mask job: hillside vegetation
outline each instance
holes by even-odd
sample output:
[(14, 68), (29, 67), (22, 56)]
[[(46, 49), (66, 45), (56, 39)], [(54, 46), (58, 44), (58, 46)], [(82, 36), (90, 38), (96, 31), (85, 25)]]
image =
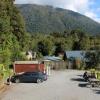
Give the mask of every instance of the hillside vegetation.
[(59, 8), (54, 8), (51, 6), (43, 6), (31, 4), (24, 4), (22, 5), (17, 5), (17, 6), (21, 12), (25, 20), (26, 24), (26, 28), (28, 32), (33, 33), (46, 33), (59, 32), (63, 32), (67, 30), (68, 31), (75, 29), (80, 29), (85, 32), (87, 33), (94, 34), (100, 34), (100, 24), (85, 16), (78, 13), (72, 11)]
[[(55, 8), (46, 6), (28, 5), (17, 5), (17, 8), (14, 4), (14, 0), (0, 0), (0, 63), (5, 65), (7, 69), (9, 69), (8, 65), (12, 65), (13, 62), (17, 60), (26, 60), (25, 57), (25, 53), (30, 50), (34, 53), (35, 51), (36, 53), (36, 59), (41, 58), (44, 56), (52, 55), (59, 56), (59, 53), (64, 53), (65, 51), (78, 50), (96, 50), (96, 57), (93, 53), (90, 57), (95, 61), (100, 61), (100, 38), (99, 34), (94, 36), (94, 35), (87, 34), (82, 28), (87, 28), (87, 32), (88, 31), (92, 28), (94, 32), (95, 33), (99, 32), (94, 29), (100, 30), (99, 25), (99, 24), (95, 22), (90, 19), (83, 16), (77, 13), (70, 11), (64, 10), (59, 8)], [(18, 6), (20, 9), (24, 8), (21, 12), (24, 11), (23, 16), (23, 17), (18, 9)], [(75, 27), (73, 26), (81, 26), (81, 28), (82, 29), (74, 29)], [(25, 25), (24, 18), (26, 22), (27, 31), (26, 30)], [(85, 27), (82, 27), (83, 24), (81, 23), (83, 20), (84, 26)], [(27, 33), (28, 30), (31, 33)], [(63, 29), (63, 26), (67, 26), (65, 27)], [(70, 28), (65, 28), (68, 26)], [(49, 33), (47, 34), (42, 34), (44, 33)], [(64, 55), (64, 59), (66, 58)], [(96, 60), (94, 60), (95, 56)], [(94, 26), (99, 26), (97, 27)]]
[(13, 61), (19, 57), (20, 53), (20, 51), (26, 50), (27, 49), (28, 41), (29, 34), (26, 33), (25, 24), (23, 18), (20, 13), (19, 11), (14, 4), (14, 0), (0, 0), (0, 63), (2, 63), (7, 64), (7, 65), (11, 63), (11, 61)]

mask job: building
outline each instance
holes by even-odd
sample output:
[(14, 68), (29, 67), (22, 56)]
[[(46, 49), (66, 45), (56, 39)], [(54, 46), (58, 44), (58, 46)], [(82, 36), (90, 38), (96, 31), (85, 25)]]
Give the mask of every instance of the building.
[[(62, 69), (66, 68), (66, 63), (60, 57), (55, 57), (55, 56), (46, 56), (44, 57), (44, 63), (47, 63), (49, 67), (50, 66), (50, 68), (55, 70)], [(46, 61), (46, 60), (48, 60)], [(47, 62), (48, 61), (48, 62)]]
[(68, 60), (67, 61), (68, 65), (67, 63), (68, 67), (68, 69), (73, 69), (80, 68), (81, 67), (81, 63), (84, 59), (84, 58), (86, 51), (66, 51), (66, 56)]
[(41, 63), (38, 61), (15, 61), (13, 66), (14, 68), (14, 73), (16, 74), (26, 72), (30, 72), (39, 71), (44, 72), (45, 68), (43, 67), (45, 67), (43, 63)]

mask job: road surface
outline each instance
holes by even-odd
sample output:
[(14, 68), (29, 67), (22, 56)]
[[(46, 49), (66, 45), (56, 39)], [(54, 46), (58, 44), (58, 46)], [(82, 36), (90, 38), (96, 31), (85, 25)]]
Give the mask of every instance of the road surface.
[(4, 93), (2, 95), (0, 100), (100, 100), (100, 88), (91, 88), (85, 85), (86, 83), (87, 82), (83, 82), (81, 75), (83, 74), (83, 71), (70, 70), (67, 70), (63, 71), (53, 71), (52, 70), (51, 75), (48, 79), (48, 80), (42, 83), (37, 84), (35, 83), (26, 83), (12, 84), (10, 88)]

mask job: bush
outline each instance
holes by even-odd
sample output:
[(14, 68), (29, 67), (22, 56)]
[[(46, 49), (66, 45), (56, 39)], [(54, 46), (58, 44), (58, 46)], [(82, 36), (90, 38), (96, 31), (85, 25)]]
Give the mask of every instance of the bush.
[(100, 71), (97, 71), (96, 73), (97, 79), (99, 79), (100, 81)]
[(0, 81), (4, 80), (3, 79), (3, 74), (0, 73)]

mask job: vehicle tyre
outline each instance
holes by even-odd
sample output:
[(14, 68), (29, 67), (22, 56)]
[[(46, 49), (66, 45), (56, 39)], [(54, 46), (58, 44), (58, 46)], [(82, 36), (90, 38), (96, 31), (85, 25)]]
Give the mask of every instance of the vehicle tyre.
[(7, 83), (11, 81), (10, 80), (8, 77), (7, 82)]
[(20, 83), (20, 80), (19, 79), (15, 79), (15, 83)]
[(48, 80), (47, 79), (47, 76), (46, 75), (44, 81)]
[(41, 79), (37, 79), (37, 83), (41, 83), (43, 81)]

